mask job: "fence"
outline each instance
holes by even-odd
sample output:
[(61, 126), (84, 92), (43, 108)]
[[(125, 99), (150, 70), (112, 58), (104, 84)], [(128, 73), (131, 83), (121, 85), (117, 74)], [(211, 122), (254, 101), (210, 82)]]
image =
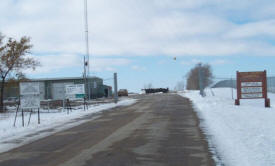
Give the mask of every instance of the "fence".
[(267, 85), (268, 87), (267, 86), (268, 92), (270, 92), (275, 93), (275, 77), (268, 77), (267, 80)]
[[(236, 79), (230, 78), (223, 78), (215, 77), (213, 80), (213, 84), (209, 87), (214, 88), (218, 88), (225, 87), (232, 88), (236, 88)], [(271, 76), (267, 77), (267, 88), (268, 92), (275, 93), (275, 76)]]

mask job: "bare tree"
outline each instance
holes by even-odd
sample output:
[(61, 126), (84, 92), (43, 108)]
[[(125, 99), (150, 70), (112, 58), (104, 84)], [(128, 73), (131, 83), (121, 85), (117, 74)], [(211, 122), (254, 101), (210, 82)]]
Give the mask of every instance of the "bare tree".
[(16, 39), (8, 38), (8, 39), (4, 45), (4, 38), (5, 37), (0, 34), (0, 75), (1, 79), (0, 92), (0, 112), (3, 112), (4, 108), (3, 100), (4, 96), (5, 82), (7, 77), (10, 76), (22, 76), (22, 74), (23, 70), (31, 68), (34, 70), (39, 64), (40, 63), (30, 57), (27, 57), (28, 54), (30, 54), (30, 48), (31, 50), (32, 46), (30, 43), (30, 38), (26, 37), (22, 37), (19, 41), (15, 40)]
[[(189, 90), (198, 90), (200, 89), (199, 80), (199, 73), (200, 65), (198, 64), (188, 72), (187, 77), (187, 87), (185, 87)], [(211, 84), (212, 84), (213, 80), (213, 76), (211, 66), (208, 64), (202, 64), (201, 67), (201, 73), (202, 81), (203, 89)]]

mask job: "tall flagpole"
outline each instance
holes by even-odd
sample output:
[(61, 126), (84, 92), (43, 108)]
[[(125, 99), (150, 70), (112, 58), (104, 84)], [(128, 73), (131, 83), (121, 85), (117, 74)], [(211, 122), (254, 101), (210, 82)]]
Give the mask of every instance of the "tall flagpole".
[(89, 101), (90, 99), (90, 92), (91, 94), (90, 88), (89, 73), (90, 75), (89, 70), (89, 66), (90, 68), (89, 62), (90, 64), (89, 59), (89, 39), (88, 22), (88, 13), (87, 4), (87, 0), (84, 0), (84, 13), (85, 29), (85, 33), (86, 49), (86, 55), (84, 57), (85, 62), (84, 63), (85, 69), (84, 71), (86, 82), (85, 82), (88, 93), (87, 92), (88, 96)]

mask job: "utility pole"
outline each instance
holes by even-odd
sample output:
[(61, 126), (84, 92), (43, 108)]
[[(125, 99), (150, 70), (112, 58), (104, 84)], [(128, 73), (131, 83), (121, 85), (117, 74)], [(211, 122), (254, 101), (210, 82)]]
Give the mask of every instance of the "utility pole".
[(114, 99), (116, 104), (118, 102), (118, 98), (117, 87), (117, 73), (114, 73)]
[(88, 22), (88, 13), (87, 4), (87, 0), (84, 0), (84, 15), (85, 29), (85, 33), (86, 49), (86, 55), (84, 55), (84, 75), (85, 89), (87, 89), (88, 93), (85, 95), (88, 95), (88, 99), (90, 100), (90, 92), (91, 94), (90, 88), (89, 73), (90, 75), (89, 70), (90, 67), (89, 62), (89, 39)]

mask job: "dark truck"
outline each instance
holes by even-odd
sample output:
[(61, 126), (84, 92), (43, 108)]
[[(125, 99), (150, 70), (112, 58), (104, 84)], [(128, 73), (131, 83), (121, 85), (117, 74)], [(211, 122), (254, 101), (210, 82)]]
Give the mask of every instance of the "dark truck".
[(146, 94), (153, 93), (160, 93), (160, 92), (164, 93), (168, 93), (169, 92), (169, 88), (164, 89), (166, 88), (151, 88), (149, 89), (144, 89)]

